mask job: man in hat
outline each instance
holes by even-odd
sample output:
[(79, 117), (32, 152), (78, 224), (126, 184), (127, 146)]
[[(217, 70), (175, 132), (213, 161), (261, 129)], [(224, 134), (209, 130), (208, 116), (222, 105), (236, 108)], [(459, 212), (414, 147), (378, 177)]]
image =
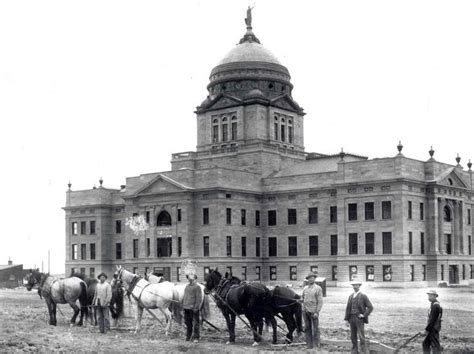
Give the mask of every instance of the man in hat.
[(441, 328), (442, 312), (442, 308), (438, 300), (438, 293), (434, 290), (430, 290), (426, 293), (428, 294), (428, 299), (431, 303), (428, 315), (427, 325), (425, 329), (425, 333), (426, 338), (423, 342), (423, 353), (430, 353), (433, 348), (433, 353), (437, 353), (441, 352), (441, 348), (439, 338), (439, 333)]
[(186, 276), (189, 282), (189, 283), (185, 288), (183, 300), (184, 315), (186, 328), (187, 328), (186, 337), (186, 341), (190, 341), (192, 337), (194, 342), (194, 343), (198, 343), (200, 334), (199, 331), (199, 312), (200, 306), (202, 302), (202, 292), (200, 286), (196, 283), (197, 275), (192, 273)]
[(310, 272), (306, 278), (307, 282), (303, 289), (302, 297), (301, 301), (303, 305), (303, 316), (305, 324), (305, 328), (307, 348), (311, 349), (315, 346), (319, 348), (320, 346), (319, 317), (320, 312), (323, 304), (323, 296), (321, 287), (315, 283), (316, 277), (316, 273)]
[(107, 281), (106, 283), (107, 275), (103, 272), (98, 275), (99, 283), (97, 284), (92, 304), (94, 307), (95, 305), (98, 312), (98, 319), (100, 331), (102, 333), (106, 333), (106, 330), (110, 330), (109, 312), (109, 308), (110, 302), (112, 298), (112, 289), (110, 284)]
[(355, 278), (349, 283), (353, 286), (354, 293), (349, 296), (346, 308), (345, 316), (345, 320), (348, 326), (350, 326), (351, 334), (352, 348), (351, 353), (358, 353), (358, 336), (360, 341), (361, 351), (366, 353), (364, 324), (368, 323), (368, 317), (372, 311), (373, 307), (367, 295), (361, 292), (360, 288), (363, 283)]

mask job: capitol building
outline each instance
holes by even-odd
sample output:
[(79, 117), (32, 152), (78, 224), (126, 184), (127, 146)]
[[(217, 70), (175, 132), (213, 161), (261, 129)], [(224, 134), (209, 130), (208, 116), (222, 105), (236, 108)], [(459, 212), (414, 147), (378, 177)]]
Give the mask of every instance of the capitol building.
[[(197, 125), (197, 143), (195, 151), (173, 153), (170, 170), (127, 177), (126, 184), (117, 189), (106, 188), (102, 185), (88, 190), (67, 190), (65, 209), (66, 223), (66, 275), (73, 270), (92, 277), (104, 271), (110, 275), (118, 264), (138, 274), (152, 271), (161, 272), (172, 282), (185, 281), (182, 270), (184, 260), (197, 261), (199, 279), (213, 267), (246, 280), (258, 280), (268, 283), (301, 283), (309, 271), (314, 271), (331, 286), (346, 285), (355, 276), (377, 286), (427, 286), (445, 282), (449, 284), (465, 284), (474, 277), (473, 234), (472, 212), (473, 200), (471, 163), (465, 171), (458, 160), (456, 165), (437, 161), (434, 150), (427, 152), (427, 160), (421, 161), (404, 156), (401, 143), (395, 150), (393, 157), (373, 159), (340, 151), (331, 155), (305, 151), (304, 110), (292, 95), (293, 87), (289, 69), (261, 44), (252, 27), (251, 19), (247, 17), (247, 27), (239, 43), (227, 53), (211, 71), (204, 100), (195, 110)], [(140, 215), (147, 224), (146, 230), (136, 234), (127, 224), (127, 220)]]

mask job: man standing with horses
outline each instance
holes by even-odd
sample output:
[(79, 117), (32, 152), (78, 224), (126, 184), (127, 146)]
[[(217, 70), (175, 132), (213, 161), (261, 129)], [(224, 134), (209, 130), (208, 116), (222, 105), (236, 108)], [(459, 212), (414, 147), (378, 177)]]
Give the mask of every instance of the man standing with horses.
[(303, 315), (305, 326), (307, 348), (311, 349), (315, 346), (320, 348), (319, 314), (323, 304), (323, 296), (321, 287), (315, 283), (316, 277), (316, 273), (310, 272), (306, 278), (307, 284), (303, 289), (302, 297), (303, 309)]
[(200, 334), (199, 331), (199, 310), (202, 300), (202, 292), (200, 286), (196, 283), (197, 275), (195, 274), (188, 274), (186, 276), (189, 282), (184, 291), (183, 303), (185, 322), (187, 328), (186, 337), (186, 341), (190, 341), (193, 336), (194, 343), (198, 343)]
[(439, 334), (441, 327), (442, 311), (443, 311), (441, 306), (437, 299), (438, 295), (435, 290), (430, 290), (426, 293), (428, 294), (428, 299), (431, 303), (431, 305), (428, 314), (428, 319), (424, 334), (426, 337), (423, 343), (423, 353), (430, 353), (432, 348), (434, 353), (441, 353), (441, 348), (439, 338)]
[(351, 353), (358, 354), (358, 336), (360, 340), (361, 351), (366, 353), (365, 336), (364, 326), (368, 321), (368, 317), (372, 311), (373, 307), (367, 295), (361, 292), (360, 287), (363, 282), (353, 279), (350, 284), (353, 286), (354, 293), (349, 296), (346, 308), (345, 316), (345, 320), (348, 326), (350, 326), (351, 334), (352, 348)]
[(100, 331), (102, 333), (106, 333), (106, 330), (110, 330), (109, 309), (110, 302), (112, 298), (112, 289), (110, 284), (107, 281), (106, 283), (107, 275), (103, 272), (98, 275), (99, 282), (96, 287), (96, 290), (92, 304), (95, 306), (98, 311), (98, 319)]

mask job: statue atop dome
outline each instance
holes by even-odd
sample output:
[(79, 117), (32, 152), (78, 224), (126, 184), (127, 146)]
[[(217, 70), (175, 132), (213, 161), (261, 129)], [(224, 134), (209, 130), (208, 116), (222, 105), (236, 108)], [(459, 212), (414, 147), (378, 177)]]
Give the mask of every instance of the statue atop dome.
[(245, 18), (245, 22), (247, 26), (247, 29), (252, 29), (252, 16), (251, 12), (253, 8), (249, 6), (247, 10), (247, 17)]

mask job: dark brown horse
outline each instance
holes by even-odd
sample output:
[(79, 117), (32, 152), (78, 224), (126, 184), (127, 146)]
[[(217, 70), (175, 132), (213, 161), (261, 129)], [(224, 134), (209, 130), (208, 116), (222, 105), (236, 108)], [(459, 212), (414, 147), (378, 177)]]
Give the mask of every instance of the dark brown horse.
[(293, 343), (293, 333), (296, 328), (298, 336), (303, 332), (302, 321), (302, 307), (300, 301), (299, 303), (300, 296), (291, 289), (286, 287), (276, 286), (271, 292), (271, 305), (274, 315), (279, 316), (279, 314), (284, 321), (288, 330), (286, 337), (287, 342)]
[[(71, 320), (71, 324), (75, 324), (76, 319), (80, 311), (80, 319), (77, 325), (82, 326), (83, 322), (83, 317), (88, 314), (87, 295), (87, 286), (85, 282), (77, 277), (73, 277), (62, 279), (58, 279), (47, 274), (35, 270), (27, 275), (27, 283), (26, 287), (29, 292), (34, 287), (38, 287), (38, 293), (44, 298), (48, 308), (50, 318), (49, 323), (51, 325), (56, 325), (57, 321), (56, 316), (57, 304), (63, 304), (67, 303), (74, 309), (74, 314)], [(79, 300), (81, 307), (79, 308), (76, 304), (76, 300)]]
[(207, 291), (215, 291), (215, 296), (216, 302), (225, 317), (229, 333), (229, 343), (235, 342), (235, 324), (236, 316), (244, 314), (250, 323), (254, 337), (254, 341), (253, 345), (257, 345), (261, 341), (261, 337), (263, 328), (263, 318), (272, 325), (273, 331), (273, 343), (277, 343), (276, 328), (276, 322), (273, 316), (270, 300), (271, 302), (270, 290), (260, 283), (256, 282), (242, 283), (237, 277), (229, 276), (223, 277), (217, 270), (212, 270), (208, 275), (206, 281), (206, 287)]

